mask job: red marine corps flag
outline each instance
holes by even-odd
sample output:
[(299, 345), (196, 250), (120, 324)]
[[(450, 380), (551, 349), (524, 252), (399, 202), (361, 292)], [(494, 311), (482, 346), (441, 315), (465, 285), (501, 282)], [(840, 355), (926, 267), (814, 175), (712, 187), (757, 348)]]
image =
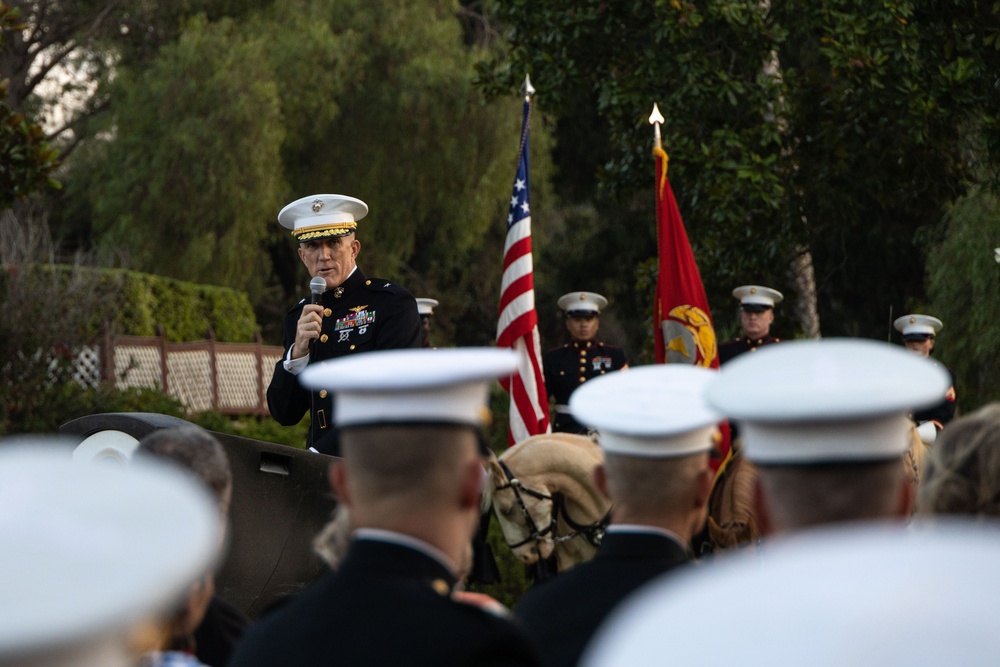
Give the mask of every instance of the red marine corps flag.
[[(649, 122), (654, 125), (657, 229), (658, 245), (658, 276), (656, 286), (654, 309), (654, 330), (656, 363), (686, 363), (717, 369), (719, 365), (718, 348), (709, 306), (700, 275), (667, 174), (669, 158), (661, 145), (660, 125), (665, 121), (655, 104)], [(718, 448), (721, 456), (712, 460), (712, 469), (717, 469), (730, 450), (728, 425), (724, 423), (721, 427), (722, 438)]]
[(656, 286), (654, 318), (657, 363), (687, 363), (717, 369), (719, 365), (716, 339), (704, 288), (667, 174), (669, 157), (662, 148), (659, 125), (665, 121), (655, 104), (649, 122), (654, 125), (656, 173), (656, 199), (659, 272)]
[(534, 297), (530, 207), (529, 202), (529, 122), (533, 89), (527, 76), (523, 87), (524, 101), (522, 128), (517, 167), (507, 221), (497, 333), (497, 347), (507, 347), (519, 352), (519, 369), (508, 379), (500, 382), (510, 394), (509, 446), (534, 435), (549, 432), (548, 401), (542, 369), (540, 343)]

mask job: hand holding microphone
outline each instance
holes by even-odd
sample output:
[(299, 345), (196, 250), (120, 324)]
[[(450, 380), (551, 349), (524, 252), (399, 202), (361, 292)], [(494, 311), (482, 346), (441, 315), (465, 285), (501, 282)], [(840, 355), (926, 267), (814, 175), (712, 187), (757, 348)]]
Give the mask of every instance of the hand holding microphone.
[(297, 324), (295, 341), (292, 351), (292, 358), (301, 358), (310, 352), (312, 342), (320, 337), (322, 326), (322, 310), (321, 301), (322, 295), (326, 288), (326, 281), (321, 277), (317, 276), (312, 278), (309, 285), (311, 294), (310, 302), (304, 306)]

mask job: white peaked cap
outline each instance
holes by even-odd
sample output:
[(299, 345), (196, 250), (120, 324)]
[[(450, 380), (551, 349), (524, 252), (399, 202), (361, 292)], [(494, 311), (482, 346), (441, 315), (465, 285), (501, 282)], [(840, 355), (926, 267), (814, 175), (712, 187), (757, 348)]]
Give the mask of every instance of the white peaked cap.
[[(738, 553), (705, 565), (660, 577), (621, 604), (597, 633), (580, 664), (589, 667), (642, 667), (667, 664), (716, 666), (745, 665), (776, 667), (883, 667), (887, 665), (940, 665), (985, 666), (997, 664), (1000, 646), (996, 608), (1000, 593), (1000, 574), (995, 566), (1000, 556), (1000, 535), (996, 526), (955, 520), (911, 530), (877, 525), (828, 527), (766, 542), (761, 553)], [(719, 640), (718, 627), (706, 620), (717, 616), (721, 604), (734, 621), (726, 626), (724, 642)]]
[(745, 285), (736, 288), (732, 291), (733, 296), (739, 300), (741, 304), (750, 304), (771, 307), (772, 308), (783, 300), (783, 294), (777, 290), (767, 287), (756, 285)]
[(631, 368), (594, 378), (577, 388), (570, 397), (569, 406), (573, 417), (582, 423), (598, 430), (600, 446), (609, 453), (662, 458), (684, 456), (710, 450), (717, 425), (723, 418), (704, 401), (704, 390), (718, 373), (702, 367), (683, 364), (664, 364)]
[(368, 206), (363, 201), (349, 196), (333, 194), (320, 194), (301, 198), (287, 205), (279, 212), (278, 221), (284, 227), (290, 230), (300, 243), (313, 239), (343, 236), (356, 230), (356, 222), (368, 214)]
[(510, 376), (517, 367), (518, 355), (510, 349), (471, 348), (405, 349), (369, 352), (311, 364), (299, 374), (301, 385), (314, 390), (326, 389), (334, 394), (336, 424), (340, 427), (400, 422), (452, 423), (477, 426), (483, 423), (490, 383), (498, 378)]
[(215, 502), (194, 478), (160, 462), (134, 462), (128, 466), (73, 462), (71, 449), (55, 439), (49, 443), (0, 444), (0, 664), (105, 667), (129, 664), (127, 636), (138, 622), (171, 609), (186, 594), (188, 587), (207, 572), (219, 554), (221, 522)]
[(599, 314), (608, 305), (608, 300), (603, 296), (597, 293), (582, 291), (577, 291), (565, 294), (559, 298), (557, 303), (559, 307), (567, 313), (582, 312), (593, 312)]
[(418, 310), (418, 315), (433, 315), (433, 309), (439, 305), (439, 301), (431, 298), (418, 298), (416, 299)]
[(894, 322), (894, 326), (904, 337), (916, 334), (931, 335), (935, 335), (942, 329), (943, 325), (942, 321), (935, 317), (921, 314), (908, 314), (898, 318)]
[(899, 346), (871, 340), (845, 339), (800, 340), (760, 348), (753, 354), (741, 355), (727, 364), (705, 394), (709, 403), (724, 415), (741, 423), (743, 450), (748, 459), (758, 464), (799, 464), (888, 459), (906, 452), (910, 444), (910, 412), (940, 401), (951, 384), (949, 376), (940, 366)]

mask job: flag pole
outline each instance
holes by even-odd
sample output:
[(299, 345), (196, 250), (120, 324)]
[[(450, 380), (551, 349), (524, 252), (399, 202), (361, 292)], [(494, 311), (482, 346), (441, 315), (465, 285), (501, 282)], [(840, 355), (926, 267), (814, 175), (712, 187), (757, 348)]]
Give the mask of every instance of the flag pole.
[(525, 101), (530, 102), (531, 96), (535, 93), (535, 89), (532, 85), (530, 81), (530, 75), (526, 74), (525, 79), (519, 91), (523, 95), (525, 96)]
[(661, 327), (661, 323), (665, 315), (662, 311), (662, 301), (660, 291), (661, 287), (660, 283), (659, 272), (663, 270), (662, 262), (659, 258), (661, 246), (661, 223), (659, 213), (663, 182), (666, 172), (666, 154), (662, 147), (662, 142), (660, 125), (664, 122), (664, 118), (659, 110), (656, 102), (648, 120), (654, 129), (654, 141), (653, 154), (654, 160), (658, 165), (660, 157), (664, 158), (664, 166), (662, 174), (655, 184), (656, 192), (657, 219), (656, 228), (656, 242), (658, 250), (658, 269), (656, 281), (656, 293), (654, 299), (654, 340), (656, 363), (667, 363), (666, 355), (662, 350), (665, 343)]
[(526, 106), (526, 111), (523, 123), (517, 156), (519, 161), (527, 140), (532, 104), (532, 97), (536, 90), (532, 85), (530, 81), (530, 77), (527, 73), (519, 91), (524, 98), (524, 102)]
[(540, 340), (534, 297), (532, 257), (528, 143), (532, 99), (535, 89), (526, 75), (520, 91), (524, 101), (521, 132), (514, 179), (507, 219), (507, 231), (504, 249), (497, 331), (497, 347), (509, 347), (519, 353), (518, 370), (508, 378), (501, 380), (501, 384), (510, 396), (510, 417), (507, 444), (512, 445), (534, 435), (550, 432), (548, 396), (545, 387)]
[(660, 125), (666, 121), (657, 107), (659, 106), (655, 103), (651, 114), (648, 120), (650, 124), (654, 126), (654, 150), (662, 150), (662, 143)]

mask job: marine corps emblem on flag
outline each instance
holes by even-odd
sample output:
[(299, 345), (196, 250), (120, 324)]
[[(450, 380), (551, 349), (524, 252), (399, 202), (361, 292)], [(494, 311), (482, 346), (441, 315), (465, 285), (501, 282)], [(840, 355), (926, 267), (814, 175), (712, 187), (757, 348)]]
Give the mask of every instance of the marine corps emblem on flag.
[(711, 368), (717, 353), (717, 344), (711, 320), (703, 310), (694, 305), (682, 305), (672, 308), (662, 322), (664, 343), (667, 363), (687, 363)]

